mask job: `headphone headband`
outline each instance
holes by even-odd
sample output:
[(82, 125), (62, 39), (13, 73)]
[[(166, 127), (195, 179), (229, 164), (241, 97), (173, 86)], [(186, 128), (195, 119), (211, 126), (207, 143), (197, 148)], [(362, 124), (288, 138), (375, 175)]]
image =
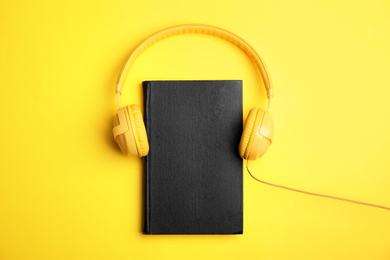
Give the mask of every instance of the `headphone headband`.
[(268, 111), (269, 111), (273, 94), (273, 89), (270, 77), (264, 62), (260, 56), (250, 44), (240, 37), (226, 30), (214, 26), (197, 24), (188, 24), (186, 25), (180, 25), (167, 28), (153, 34), (144, 40), (135, 48), (126, 61), (126, 62), (122, 68), (117, 80), (115, 92), (117, 93), (118, 101), (118, 106), (121, 107), (120, 102), (120, 97), (125, 81), (130, 70), (136, 59), (147, 49), (154, 44), (161, 40), (178, 34), (197, 33), (209, 34), (226, 40), (234, 44), (244, 51), (251, 60), (255, 63), (259, 70), (262, 77), (269, 101), (268, 104)]

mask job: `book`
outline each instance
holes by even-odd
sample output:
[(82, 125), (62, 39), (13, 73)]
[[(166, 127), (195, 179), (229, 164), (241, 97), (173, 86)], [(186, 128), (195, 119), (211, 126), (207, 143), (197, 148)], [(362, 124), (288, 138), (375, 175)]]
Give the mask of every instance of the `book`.
[(143, 81), (145, 123), (150, 149), (145, 161), (145, 199), (144, 234), (243, 234), (243, 162), (238, 153), (238, 148), (243, 128), (242, 103), (242, 80), (214, 80), (212, 81)]

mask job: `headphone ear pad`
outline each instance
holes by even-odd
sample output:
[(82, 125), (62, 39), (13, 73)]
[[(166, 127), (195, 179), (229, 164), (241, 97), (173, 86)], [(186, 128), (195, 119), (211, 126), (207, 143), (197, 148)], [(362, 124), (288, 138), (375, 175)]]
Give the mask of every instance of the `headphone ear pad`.
[(244, 159), (251, 160), (255, 160), (265, 154), (272, 142), (274, 134), (274, 125), (270, 113), (258, 108), (252, 108), (250, 111), (245, 124), (239, 147), (239, 152), (240, 156)]
[(146, 130), (141, 111), (138, 105), (131, 105), (127, 106), (131, 124), (134, 132), (134, 137), (138, 154), (139, 157), (143, 157), (147, 155), (149, 151), (149, 147)]
[(256, 117), (259, 109), (257, 108), (252, 108), (249, 113), (245, 123), (239, 146), (239, 154), (241, 158), (246, 159), (247, 159), (249, 154), (248, 145), (252, 135), (253, 137), (253, 131), (255, 131), (256, 130), (255, 125)]

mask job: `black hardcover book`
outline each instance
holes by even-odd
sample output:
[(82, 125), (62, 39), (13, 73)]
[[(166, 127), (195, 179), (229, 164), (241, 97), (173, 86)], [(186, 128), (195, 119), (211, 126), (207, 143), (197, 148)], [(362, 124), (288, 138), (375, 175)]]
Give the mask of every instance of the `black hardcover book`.
[(145, 160), (145, 205), (144, 234), (243, 234), (243, 175), (242, 160), (238, 154), (238, 147), (242, 131), (242, 81), (236, 80), (223, 80), (221, 81), (147, 81), (143, 82), (146, 129), (150, 146), (150, 150)]

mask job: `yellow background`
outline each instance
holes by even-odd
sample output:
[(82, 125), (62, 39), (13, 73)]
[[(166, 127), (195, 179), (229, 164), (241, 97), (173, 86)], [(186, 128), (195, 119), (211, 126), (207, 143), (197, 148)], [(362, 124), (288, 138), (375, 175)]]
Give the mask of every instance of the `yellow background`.
[[(336, 259), (390, 259), (390, 212), (383, 210), (303, 195), (266, 186), (255, 181), (244, 171), (244, 235), (228, 236), (142, 236), (142, 160), (123, 156), (112, 141), (111, 122), (116, 109), (114, 90), (115, 79), (127, 55), (143, 38), (160, 29), (182, 23), (203, 23), (223, 27), (245, 38), (260, 52), (267, 64), (275, 85), (275, 96), (272, 110), (276, 132), (274, 144), (264, 158), (251, 164), (253, 173), (264, 180), (307, 190), (341, 196), (390, 206), (390, 151), (390, 87), (390, 3), (386, 1), (349, 1), (343, 0), (321, 1), (222, 0), (76, 1), (0, 1), (0, 108), (1, 114), (0, 159), (0, 259)], [(261, 80), (249, 59), (235, 46), (219, 39), (203, 35), (182, 35), (162, 41), (144, 53), (134, 66), (124, 90), (123, 103), (143, 103), (140, 83), (144, 80), (171, 79), (242, 79), (244, 83), (244, 119), (252, 106), (265, 106), (266, 102)]]

